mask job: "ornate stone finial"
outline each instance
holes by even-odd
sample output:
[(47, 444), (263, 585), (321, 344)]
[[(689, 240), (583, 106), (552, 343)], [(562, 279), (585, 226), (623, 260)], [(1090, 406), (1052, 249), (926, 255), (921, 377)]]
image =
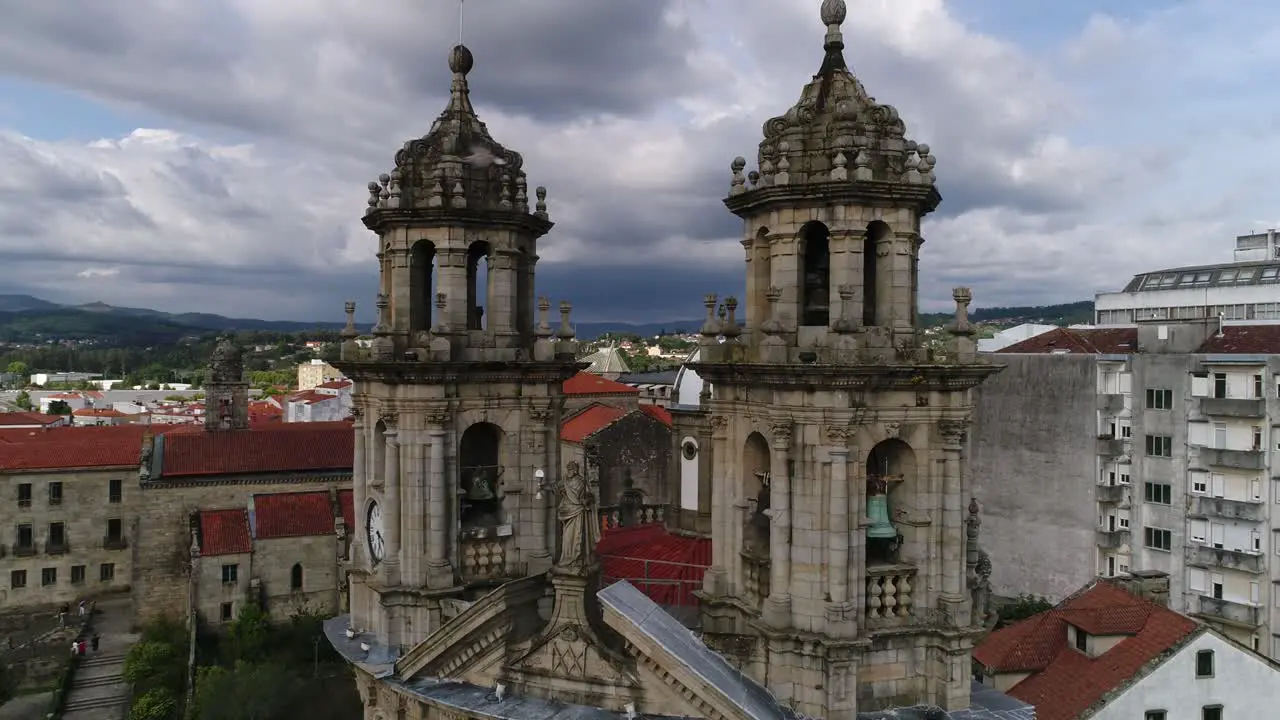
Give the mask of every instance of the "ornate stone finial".
[(779, 157), (773, 179), (773, 185), (786, 185), (790, 183), (790, 162), (788, 155), (790, 152), (790, 144), (785, 141), (778, 144)]
[(746, 165), (746, 160), (741, 155), (734, 158), (731, 164), (732, 178), (731, 180), (730, 195), (738, 195), (746, 192), (746, 178), (743, 172)]
[(704, 305), (706, 309), (706, 319), (700, 330), (700, 334), (704, 336), (713, 337), (718, 336), (720, 331), (720, 326), (716, 319), (716, 309), (719, 298), (716, 293), (711, 293), (704, 296)]
[(771, 286), (766, 290), (765, 294), (769, 309), (769, 316), (760, 326), (761, 331), (768, 335), (777, 335), (784, 331), (779, 314), (778, 308), (782, 293), (781, 289), (775, 286)]
[(837, 289), (840, 305), (838, 318), (833, 325), (833, 329), (838, 333), (850, 333), (856, 331), (857, 323), (852, 312), (853, 299), (856, 293), (856, 287), (851, 284), (840, 284)]
[(446, 293), (436, 293), (435, 304), (437, 311), (437, 322), (434, 332), (438, 334), (444, 334), (449, 332), (449, 325), (447, 311), (448, 300)]
[(448, 65), (451, 72), (456, 76), (466, 76), (474, 68), (474, 57), (470, 50), (462, 44), (458, 44), (451, 49), (448, 58)]
[(366, 214), (370, 213), (377, 209), (381, 189), (379, 184), (375, 181), (369, 182), (367, 187), (369, 194), (367, 205)]
[(356, 328), (355, 321), (356, 302), (352, 300), (347, 300), (344, 304), (344, 309), (346, 317), (346, 324), (341, 332), (340, 336), (344, 338), (353, 338), (358, 337), (358, 332)]
[(970, 516), (969, 521), (971, 525), (977, 526), (981, 524), (980, 511), (980, 507), (976, 497), (971, 497), (971, 500), (968, 506), (968, 512)]
[(725, 301), (724, 306), (727, 311), (727, 318), (724, 322), (721, 332), (727, 339), (732, 340), (740, 336), (742, 331), (736, 319), (736, 310), (738, 306), (738, 302), (735, 296), (728, 296)]
[(543, 296), (538, 299), (538, 304), (539, 320), (535, 330), (535, 336), (541, 338), (550, 338), (553, 334), (553, 330), (549, 322), (549, 314), (551, 306), (551, 302), (548, 297)]
[(560, 302), (559, 307), (560, 316), (561, 316), (560, 326), (556, 334), (557, 338), (562, 341), (568, 341), (573, 340), (575, 336), (575, 332), (570, 323), (570, 315), (572, 308), (572, 304), (566, 300)]
[(972, 291), (966, 287), (958, 287), (953, 289), (953, 299), (956, 303), (955, 320), (950, 332), (955, 335), (970, 335), (974, 332), (969, 321), (968, 308), (972, 300)]
[(536, 203), (535, 206), (535, 214), (544, 218), (548, 216), (546, 200), (547, 192), (545, 186), (539, 186), (535, 188)]
[(389, 334), (391, 330), (388, 316), (389, 300), (389, 296), (383, 293), (379, 293), (376, 298), (375, 306), (377, 309), (378, 319), (372, 330), (372, 334), (376, 336)]
[(842, 34), (840, 27), (846, 18), (847, 8), (844, 0), (823, 0), (820, 9), (820, 17), (827, 30), (824, 40), (824, 49), (826, 53), (821, 74), (828, 74), (834, 70), (846, 67), (842, 53), (844, 46)]
[(387, 295), (380, 293), (377, 297), (376, 306), (378, 310), (378, 320), (372, 330), (374, 337), (372, 344), (373, 355), (376, 360), (387, 361), (392, 360), (394, 355), (394, 343), (391, 337), (392, 331), (389, 314), (389, 299)]

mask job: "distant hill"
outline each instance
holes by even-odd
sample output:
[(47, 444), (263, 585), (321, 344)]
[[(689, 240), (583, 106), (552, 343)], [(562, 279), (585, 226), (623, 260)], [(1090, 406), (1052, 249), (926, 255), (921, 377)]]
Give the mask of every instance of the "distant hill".
[[(26, 295), (0, 295), (0, 342), (25, 343), (75, 339), (96, 341), (105, 345), (142, 346), (170, 344), (186, 338), (224, 331), (259, 331), (289, 333), (317, 330), (340, 330), (345, 324), (340, 322), (273, 321), (244, 318), (233, 318), (207, 313), (171, 313), (141, 308), (116, 307), (100, 302), (78, 305), (62, 305)], [(1093, 322), (1093, 304), (1090, 300), (1067, 304), (1044, 306), (977, 308), (970, 312), (974, 321), (1005, 325), (1033, 322), (1047, 324), (1076, 324)], [(666, 332), (697, 332), (703, 321), (691, 319), (649, 323), (591, 322), (574, 323), (579, 339), (591, 341), (606, 333), (650, 337)], [(942, 326), (953, 319), (953, 313), (927, 313), (920, 316), (924, 327)]]

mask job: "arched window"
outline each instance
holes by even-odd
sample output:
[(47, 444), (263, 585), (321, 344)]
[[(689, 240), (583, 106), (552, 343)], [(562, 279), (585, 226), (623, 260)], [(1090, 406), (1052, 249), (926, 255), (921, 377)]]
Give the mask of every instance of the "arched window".
[(811, 221), (802, 226), (800, 232), (803, 261), (801, 283), (801, 324), (805, 326), (827, 326), (830, 321), (830, 268), (829, 229), (821, 222)]
[(294, 592), (299, 592), (303, 590), (304, 571), (301, 563), (296, 563), (292, 566), (290, 580), (290, 589)]
[(476, 241), (468, 248), (467, 259), (467, 287), (468, 301), (467, 330), (482, 330), (486, 328), (485, 305), (490, 299), (490, 271), (489, 262), (491, 247), (486, 241)]
[(890, 232), (889, 226), (884, 222), (877, 220), (869, 224), (864, 236), (862, 257), (863, 265), (863, 326), (877, 326), (879, 269), (879, 258), (877, 252), (877, 246), (881, 239)]

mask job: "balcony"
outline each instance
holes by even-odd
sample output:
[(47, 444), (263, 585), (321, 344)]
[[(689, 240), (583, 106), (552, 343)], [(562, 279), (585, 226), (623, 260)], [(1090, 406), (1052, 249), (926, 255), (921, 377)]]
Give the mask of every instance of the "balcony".
[(620, 505), (600, 506), (599, 511), (599, 521), (602, 529), (606, 530), (620, 527), (653, 524), (664, 524), (668, 508), (666, 504), (632, 504), (630, 505)]
[(121, 550), (128, 547), (127, 539), (123, 537), (104, 537), (103, 542), (103, 548), (110, 550)]
[(18, 544), (13, 547), (13, 554), (18, 557), (27, 557), (34, 556), (37, 552), (36, 546), (33, 544)]
[(915, 612), (913, 593), (914, 586), (917, 582), (917, 569), (910, 565), (869, 565), (867, 569), (865, 606), (866, 620), (869, 625), (877, 626), (909, 624)]
[(1097, 498), (1099, 503), (1114, 504), (1118, 504), (1124, 501), (1127, 485), (1119, 484), (1098, 484), (1097, 489)]
[(1207, 466), (1249, 470), (1262, 470), (1265, 466), (1265, 455), (1260, 448), (1248, 450), (1236, 450), (1201, 447), (1199, 455), (1202, 463)]
[(1124, 454), (1124, 440), (1115, 438), (1110, 435), (1105, 434), (1098, 437), (1098, 454), (1105, 457), (1117, 457)]
[(1209, 620), (1219, 620), (1250, 627), (1259, 627), (1262, 623), (1262, 613), (1260, 607), (1248, 604), (1203, 595), (1198, 597), (1198, 614)]
[(64, 541), (56, 543), (51, 541), (46, 543), (45, 548), (45, 553), (49, 555), (58, 555), (67, 554), (70, 550), (68, 542)]
[(1106, 416), (1113, 416), (1117, 415), (1124, 410), (1124, 395), (1120, 394), (1107, 394), (1101, 393), (1097, 395), (1097, 409)]
[(1216, 398), (1201, 398), (1200, 403), (1201, 413), (1207, 416), (1242, 418), (1260, 418), (1265, 417), (1265, 399)]
[(509, 533), (501, 535), (494, 533), (477, 533), (473, 532), (464, 535), (460, 540), (461, 562), (461, 574), (465, 583), (500, 581), (513, 576), (512, 568), (508, 568), (508, 562), (514, 559), (514, 554), (508, 552), (510, 544)]
[(1125, 528), (1108, 529), (1106, 528), (1098, 528), (1098, 545), (1105, 549), (1117, 549), (1130, 543), (1131, 533), (1129, 529)]
[(1260, 574), (1266, 570), (1262, 553), (1248, 552), (1215, 547), (1210, 545), (1194, 543), (1186, 545), (1185, 554), (1187, 564), (1200, 567), (1217, 567), (1237, 570), (1254, 574)]
[(1253, 522), (1261, 522), (1266, 514), (1264, 504), (1260, 501), (1244, 501), (1202, 496), (1192, 496), (1192, 504), (1189, 511), (1192, 516), (1213, 517), (1243, 520)]

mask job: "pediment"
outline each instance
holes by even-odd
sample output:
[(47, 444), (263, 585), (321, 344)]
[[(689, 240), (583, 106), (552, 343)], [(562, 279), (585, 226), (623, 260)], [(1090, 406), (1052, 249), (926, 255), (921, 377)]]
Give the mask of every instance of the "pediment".
[(563, 625), (531, 642), (528, 648), (521, 650), (507, 666), (508, 670), (520, 673), (530, 673), (573, 681), (617, 687), (635, 687), (639, 684), (635, 674), (625, 667), (625, 662), (602, 644), (591, 629), (573, 625)]

